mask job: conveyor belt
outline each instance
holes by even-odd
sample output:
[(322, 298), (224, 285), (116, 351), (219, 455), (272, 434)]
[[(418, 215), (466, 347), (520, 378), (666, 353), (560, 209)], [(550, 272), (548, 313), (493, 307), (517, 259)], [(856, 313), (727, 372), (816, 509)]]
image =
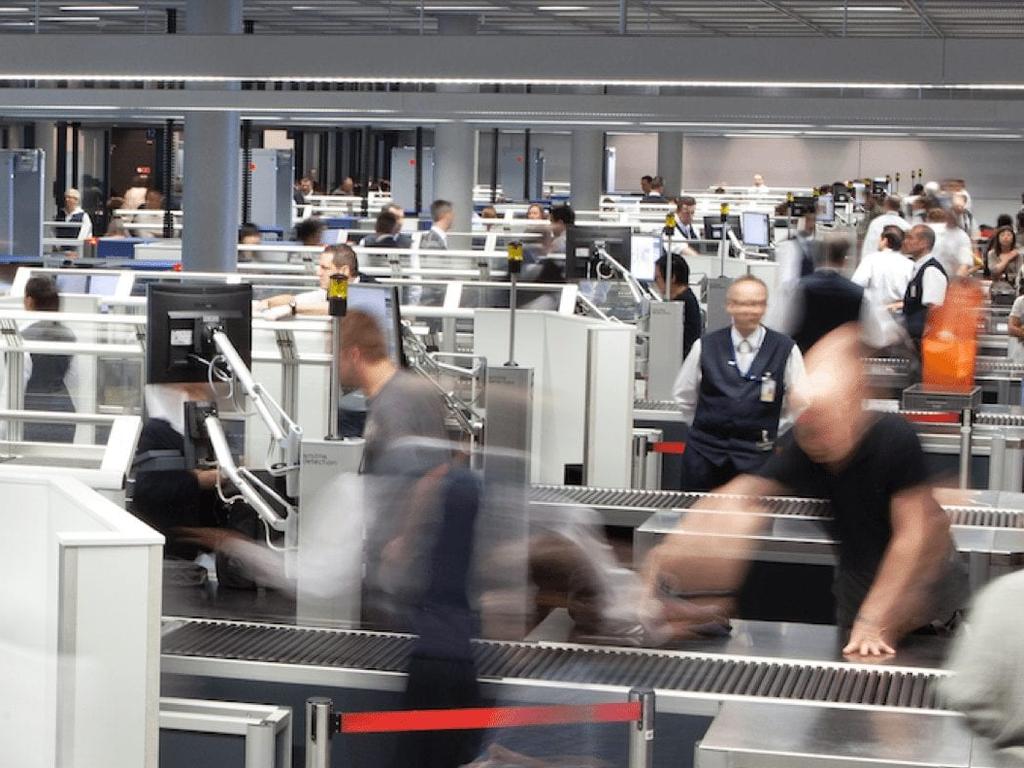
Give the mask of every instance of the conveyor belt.
[[(839, 706), (939, 710), (944, 708), (937, 699), (937, 683), (944, 673), (935, 670), (874, 667), (837, 663), (777, 660), (669, 651), (617, 649), (589, 646), (505, 642), (474, 640), (478, 676), (483, 680), (522, 681), (569, 687), (589, 685), (653, 688), (661, 696), (725, 699), (734, 697), (784, 700)], [(407, 635), (198, 620), (174, 620), (163, 636), (163, 657), (196, 657), (286, 665), (337, 667), (369, 672), (402, 673), (414, 639)]]
[[(975, 365), (976, 375), (995, 374), (1006, 374), (1018, 377), (1024, 375), (1024, 363), (1018, 363), (997, 357), (978, 357)], [(909, 367), (909, 360), (901, 358), (864, 358), (863, 361), (869, 374), (876, 375), (888, 374), (892, 375), (908, 373)]]
[(974, 425), (997, 427), (1024, 428), (1024, 414), (994, 412), (979, 411), (973, 414)]
[[(569, 504), (604, 509), (616, 508), (623, 509), (650, 510), (688, 509), (707, 494), (666, 491), (603, 488), (576, 486), (534, 485), (531, 494), (531, 504), (564, 505)], [(784, 497), (762, 499), (764, 510), (768, 515), (814, 519), (828, 519), (828, 503), (820, 500)]]
[[(574, 505), (592, 507), (596, 509), (629, 509), (638, 511), (683, 510), (691, 508), (699, 499), (714, 496), (710, 494), (628, 489), (613, 489), (578, 486), (534, 485), (531, 494), (531, 503), (539, 505)], [(953, 526), (1010, 529), (1024, 529), (1024, 510), (1004, 509), (977, 506), (946, 506), (946, 510)], [(765, 514), (779, 517), (809, 519), (829, 519), (831, 515), (829, 504), (823, 500), (785, 497), (767, 497), (759, 500)]]
[(681, 411), (681, 407), (679, 403), (671, 400), (654, 400), (640, 399), (634, 401), (634, 410), (647, 411), (662, 411), (677, 412)]

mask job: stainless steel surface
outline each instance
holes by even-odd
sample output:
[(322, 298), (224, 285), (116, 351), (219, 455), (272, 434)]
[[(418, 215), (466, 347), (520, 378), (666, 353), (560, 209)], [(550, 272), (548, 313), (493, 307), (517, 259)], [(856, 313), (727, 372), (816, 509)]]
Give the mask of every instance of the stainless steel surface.
[(677, 402), (669, 400), (661, 400), (641, 399), (634, 402), (634, 421), (656, 421), (679, 422), (683, 421), (681, 409)]
[(339, 407), (342, 391), (339, 368), (342, 349), (342, 316), (331, 316), (331, 363), (329, 371), (329, 390), (328, 419), (326, 439), (333, 440), (341, 439), (340, 428)]
[(654, 691), (634, 689), (629, 692), (629, 702), (639, 701), (641, 708), (641, 716), (639, 720), (629, 724), (629, 731), (628, 764), (629, 768), (649, 768), (653, 765), (654, 719), (656, 703)]
[[(500, 686), (503, 691), (580, 695), (585, 692), (625, 692), (635, 687), (656, 690), (658, 711), (712, 715), (724, 700), (769, 699), (787, 703), (842, 708), (884, 708), (896, 711), (942, 711), (935, 688), (944, 671), (901, 666), (736, 656), (696, 651), (615, 648), (598, 646), (476, 640), (473, 644), (479, 678), (486, 685)], [(171, 619), (163, 636), (162, 671), (168, 673), (296, 682), (312, 681), (320, 685), (395, 690), (414, 639), (408, 635), (251, 624), (223, 621)]]
[(768, 704), (739, 702), (725, 704), (699, 745), (697, 768), (747, 768), (801, 768), (805, 766), (829, 766), (833, 768), (880, 768), (892, 766), (932, 766), (967, 767), (971, 762), (972, 738), (961, 719), (918, 713), (897, 713), (877, 711), (844, 711), (829, 709), (784, 707)]
[(972, 427), (972, 408), (963, 408), (960, 429), (960, 447), (959, 486), (962, 490), (970, 487), (971, 481), (971, 476), (970, 469), (972, 454), (971, 449)]
[(333, 728), (333, 704), (330, 699), (322, 697), (314, 697), (307, 699), (305, 707), (305, 751), (306, 757), (305, 764), (306, 768), (331, 768), (331, 748)]

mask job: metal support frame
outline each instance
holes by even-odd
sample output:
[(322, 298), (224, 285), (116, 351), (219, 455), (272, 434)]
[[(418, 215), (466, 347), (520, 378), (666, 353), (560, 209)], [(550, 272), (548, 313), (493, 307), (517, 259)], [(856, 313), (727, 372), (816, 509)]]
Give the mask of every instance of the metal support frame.
[(169, 240), (175, 236), (173, 215), (172, 211), (173, 207), (171, 200), (174, 146), (174, 120), (168, 119), (165, 123), (163, 138), (163, 165), (162, 188), (164, 212), (162, 237)]
[(415, 216), (419, 217), (423, 208), (423, 202), (422, 198), (423, 190), (423, 170), (422, 166), (423, 158), (423, 130), (422, 126), (417, 126), (415, 134), (415, 160), (414, 177), (415, 181), (414, 200)]
[(242, 164), (241, 187), (241, 219), (244, 224), (250, 224), (252, 212), (252, 120), (242, 120)]
[(960, 429), (960, 436), (961, 442), (960, 447), (959, 470), (959, 486), (962, 490), (970, 487), (971, 465), (972, 414), (970, 407), (962, 410), (962, 417)]
[(305, 722), (306, 768), (331, 768), (331, 742), (334, 730), (333, 719), (333, 703), (329, 698), (321, 697), (307, 698), (305, 709)]
[(641, 706), (641, 716), (639, 720), (630, 724), (629, 739), (629, 753), (628, 764), (629, 768), (650, 768), (653, 764), (654, 720), (655, 714), (655, 694), (653, 690), (647, 689), (631, 689), (628, 696), (630, 702), (639, 702)]
[(524, 175), (523, 200), (528, 203), (531, 199), (531, 164), (530, 160), (531, 148), (531, 130), (527, 127), (524, 131)]
[[(492, 158), (490, 180), (490, 202), (493, 204), (497, 202), (498, 169), (499, 161), (500, 128), (494, 128), (492, 134)], [(524, 158), (524, 164), (528, 162), (528, 158)]]

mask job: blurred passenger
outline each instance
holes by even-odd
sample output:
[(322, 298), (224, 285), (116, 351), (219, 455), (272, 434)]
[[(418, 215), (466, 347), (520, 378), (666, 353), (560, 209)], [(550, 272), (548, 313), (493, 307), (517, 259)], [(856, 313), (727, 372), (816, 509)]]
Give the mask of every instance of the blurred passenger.
[(254, 245), (262, 243), (262, 234), (257, 226), (253, 224), (243, 224), (239, 227), (238, 236), (238, 243), (245, 245)]
[(292, 315), (303, 315), (324, 316), (328, 314), (327, 290), (332, 274), (341, 274), (347, 277), (350, 284), (369, 283), (377, 282), (371, 277), (362, 275), (359, 270), (358, 258), (354, 250), (345, 243), (326, 247), (319, 257), (317, 272), (319, 287), (313, 290), (297, 294), (281, 294), (254, 303), (254, 311), (268, 313), (268, 319), (276, 319)]
[[(1009, 338), (1008, 342), (1007, 357), (1010, 362), (1019, 363), (1024, 363), (1024, 295), (1018, 295), (1013, 304), (1009, 313), (1007, 331)], [(1024, 388), (1022, 388), (1021, 402), (1024, 403)]]
[(300, 221), (295, 225), (294, 232), (294, 240), (304, 246), (314, 247), (323, 245), (323, 236), (326, 229), (326, 223), (318, 217), (311, 217)]
[(132, 510), (135, 515), (168, 538), (164, 554), (192, 559), (200, 550), (177, 529), (182, 528), (207, 528), (219, 526), (223, 520), (221, 504), (216, 490), (219, 469), (212, 467), (185, 468), (185, 444), (184, 403), (190, 401), (207, 401), (211, 399), (209, 385), (205, 384), (190, 384), (146, 385), (146, 409), (149, 416), (144, 423), (137, 448), (134, 469), (135, 479)]
[(786, 328), (803, 354), (828, 333), (848, 323), (857, 323), (872, 318), (871, 307), (865, 305), (864, 288), (842, 275), (851, 243), (844, 237), (830, 237), (821, 244), (822, 262), (812, 274), (802, 278), (798, 283)]
[(738, 474), (756, 471), (770, 456), (778, 436), (787, 430), (797, 414), (790, 393), (804, 376), (803, 357), (792, 339), (761, 324), (767, 307), (768, 289), (761, 279), (748, 275), (735, 279), (727, 292), (726, 309), (732, 319), (731, 326), (708, 334), (694, 343), (673, 385), (673, 397), (681, 406), (683, 421), (690, 425), (683, 460), (683, 489), (693, 491), (706, 491), (730, 480)]
[(420, 241), (420, 248), (425, 249), (446, 250), (448, 246), (448, 232), (451, 228), (454, 221), (454, 206), (447, 200), (437, 200), (432, 203), (430, 211), (432, 222), (431, 229), (423, 235)]
[(346, 196), (355, 196), (355, 183), (353, 178), (348, 175), (332, 193), (333, 195)]
[(136, 209), (141, 207), (145, 202), (146, 194), (149, 187), (147, 177), (140, 175), (135, 175), (132, 180), (131, 185), (124, 193), (121, 207), (127, 209)]
[(969, 205), (969, 197), (965, 190), (957, 190), (951, 196), (951, 211), (955, 219), (956, 225), (966, 233), (969, 237), (973, 237), (976, 230), (973, 213), (971, 211)]
[(546, 220), (547, 218), (543, 206), (536, 203), (531, 203), (527, 209), (526, 214), (526, 219), (531, 220)]
[(64, 208), (58, 213), (59, 221), (68, 222), (70, 226), (56, 227), (56, 236), (60, 238), (86, 240), (92, 237), (92, 223), (88, 213), (83, 210), (80, 204), (81, 195), (76, 188), (68, 188), (64, 194)]
[(770, 297), (767, 325), (774, 328), (783, 328), (800, 279), (813, 273), (820, 258), (820, 243), (816, 238), (816, 212), (810, 212), (801, 218), (794, 236), (778, 243), (776, 247), (776, 261), (778, 265), (778, 279), (776, 295)]
[[(845, 328), (833, 332), (808, 353), (806, 378), (793, 393), (804, 409), (772, 457), (753, 475), (745, 475), (716, 490), (721, 494), (696, 505), (679, 525), (688, 535), (669, 536), (651, 553), (645, 566), (651, 595), (682, 591), (733, 593), (742, 583), (759, 536), (772, 518), (757, 514), (757, 496), (794, 495), (827, 499), (833, 512), (827, 525), (838, 545), (838, 562), (834, 582), (838, 625), (850, 633), (843, 654), (858, 656), (890, 655), (907, 632), (951, 626), (967, 595), (966, 576), (953, 545), (948, 517), (933, 497), (920, 442), (912, 426), (898, 415), (865, 411), (862, 405), (867, 389), (861, 356), (864, 352), (855, 329)], [(716, 514), (698, 514), (703, 506)]]
[(906, 235), (903, 244), (903, 253), (913, 259), (914, 265), (902, 304), (903, 322), (908, 334), (919, 349), (926, 325), (929, 311), (931, 307), (941, 306), (944, 302), (948, 281), (947, 273), (943, 266), (933, 253), (936, 235), (932, 227), (926, 224), (913, 225)]
[(991, 248), (987, 253), (987, 264), (989, 275), (995, 288), (997, 282), (1002, 282), (1012, 288), (1012, 292), (1016, 293), (1021, 283), (1020, 279), (1022, 265), (1021, 252), (1016, 243), (1016, 236), (1012, 228), (1008, 226), (1002, 226), (993, 234)]
[(974, 266), (973, 245), (969, 236), (957, 225), (953, 213), (942, 208), (936, 207), (930, 209), (927, 214), (927, 222), (935, 233), (935, 243), (933, 253), (942, 266), (949, 278), (969, 275)]
[(1018, 766), (1024, 764), (1024, 692), (1021, 671), (1024, 667), (1019, 638), (1023, 625), (1019, 607), (1024, 596), (1024, 572), (1016, 572), (1002, 577), (990, 583), (976, 595), (968, 612), (965, 629), (959, 633), (949, 660), (949, 668), (953, 674), (940, 680), (941, 697), (954, 709), (963, 713), (971, 731), (985, 741), (994, 754), (992, 765)]
[(119, 216), (113, 216), (109, 221), (106, 231), (103, 236), (105, 238), (115, 238), (119, 239), (128, 237), (128, 233), (123, 219)]
[(566, 245), (567, 229), (575, 224), (575, 211), (567, 205), (552, 206), (549, 215), (549, 219), (553, 239), (550, 246), (549, 253), (562, 254), (566, 253)]
[(877, 250), (864, 255), (852, 278), (853, 282), (864, 288), (866, 297), (876, 307), (886, 308), (902, 303), (905, 292), (913, 271), (913, 262), (902, 253), (904, 231), (899, 227), (885, 227), (875, 245)]
[(641, 202), (655, 204), (664, 203), (668, 202), (666, 197), (664, 188), (665, 184), (662, 176), (655, 176), (650, 183), (650, 190), (643, 197)]
[(375, 229), (374, 233), (363, 238), (359, 245), (369, 248), (402, 248), (410, 246), (400, 244), (398, 230), (400, 225), (396, 216), (391, 210), (382, 209), (375, 220)]
[(293, 192), (293, 200), (296, 205), (303, 206), (308, 205), (308, 198), (314, 194), (314, 185), (312, 179), (308, 177), (302, 177), (297, 184)]
[[(25, 385), (24, 406), (26, 410), (71, 413), (76, 411), (68, 386), (74, 379), (72, 368), (73, 356), (65, 354), (46, 354), (37, 352), (25, 355)], [(50, 277), (39, 276), (30, 278), (26, 283), (23, 304), (25, 311), (60, 313), (60, 300), (56, 285)], [(22, 329), (21, 335), (24, 340), (74, 344), (77, 340), (73, 332), (57, 320), (34, 321)], [(77, 429), (74, 424), (55, 424), (24, 422), (23, 437), (25, 441), (72, 443)]]
[(765, 193), (768, 189), (764, 179), (763, 175), (759, 173), (755, 173), (753, 177), (753, 184), (750, 191), (754, 194), (760, 194)]
[[(682, 256), (672, 255), (672, 286), (670, 294), (671, 301), (684, 301), (683, 324), (683, 357), (686, 358), (694, 344), (703, 334), (703, 322), (699, 302), (689, 286), (689, 265)], [(655, 287), (658, 295), (664, 297), (668, 259), (664, 254), (655, 262)]]
[[(163, 217), (152, 215), (135, 216), (135, 223), (130, 227), (136, 237), (145, 238), (161, 238), (163, 234)], [(153, 187), (146, 189), (144, 202), (139, 208), (140, 210), (157, 211), (163, 211), (165, 202), (163, 192)]]
[(897, 196), (891, 195), (886, 197), (882, 204), (883, 212), (878, 216), (871, 220), (864, 238), (861, 253), (862, 259), (869, 254), (879, 250), (878, 243), (885, 227), (896, 227), (902, 232), (909, 230), (910, 225), (901, 215), (903, 201)]
[(653, 177), (649, 175), (643, 175), (640, 180), (640, 188), (642, 197), (651, 194)]

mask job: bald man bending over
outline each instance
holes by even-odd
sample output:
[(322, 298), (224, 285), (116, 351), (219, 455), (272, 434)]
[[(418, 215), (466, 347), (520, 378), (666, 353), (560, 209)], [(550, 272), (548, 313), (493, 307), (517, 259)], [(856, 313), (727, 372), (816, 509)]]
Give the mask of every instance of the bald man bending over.
[[(851, 633), (843, 654), (854, 656), (893, 655), (898, 641), (910, 631), (951, 620), (966, 600), (966, 577), (956, 559), (947, 515), (935, 500), (927, 480), (922, 449), (914, 429), (896, 414), (880, 414), (863, 411), (865, 380), (857, 331), (846, 325), (825, 337), (806, 357), (807, 376), (793, 395), (805, 408), (771, 459), (753, 475), (742, 475), (716, 492), (749, 496), (797, 495), (830, 500), (833, 518), (828, 525), (837, 542), (838, 560), (834, 584), (838, 624)], [(650, 589), (659, 591), (663, 585), (675, 590), (734, 591), (741, 584), (756, 543), (747, 537), (759, 531), (770, 518), (749, 513), (756, 500), (707, 498), (695, 507), (735, 514), (689, 514), (679, 526), (688, 536), (670, 536), (651, 553), (646, 568)], [(671, 601), (663, 609), (672, 611)]]

